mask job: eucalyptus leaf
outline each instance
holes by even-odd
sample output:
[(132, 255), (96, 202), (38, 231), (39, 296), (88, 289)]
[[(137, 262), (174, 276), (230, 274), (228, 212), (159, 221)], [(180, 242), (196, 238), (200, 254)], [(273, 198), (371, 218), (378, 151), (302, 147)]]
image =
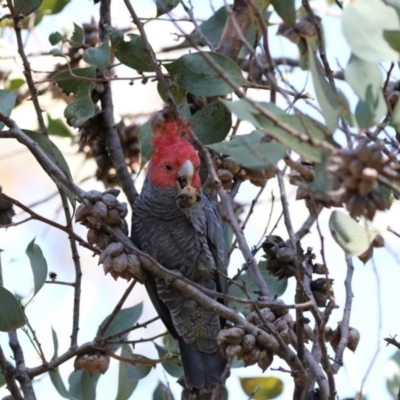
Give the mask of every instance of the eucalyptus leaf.
[(29, 300), (31, 301), (43, 286), (45, 282), (48, 272), (47, 263), (40, 246), (35, 243), (35, 238), (27, 245), (26, 253), (29, 258), (34, 280), (34, 292), (32, 298)]
[[(134, 326), (135, 323), (137, 322), (141, 315), (143, 310), (143, 303), (141, 302), (134, 306), (120, 310), (113, 319), (111, 323), (108, 327), (104, 333), (103, 337), (107, 339), (107, 337), (118, 333), (126, 330)], [(107, 341), (107, 347), (114, 351), (120, 347), (120, 344), (113, 342), (118, 342), (122, 340), (125, 340), (129, 333), (123, 333), (115, 338)], [(102, 323), (99, 328), (98, 334), (109, 318), (108, 316)]]
[(252, 133), (245, 135), (236, 135), (231, 140), (213, 144), (208, 146), (219, 153), (229, 155), (231, 156), (244, 167), (251, 169), (262, 169), (267, 167), (268, 165), (275, 164), (286, 155), (286, 148), (278, 143), (260, 143), (264, 133), (259, 131), (253, 131)]
[(76, 371), (72, 372), (69, 376), (68, 380), (69, 386), (69, 393), (70, 397), (74, 400), (87, 400), (82, 397), (81, 382), (83, 371), (79, 370)]
[(314, 87), (321, 110), (327, 125), (329, 129), (332, 133), (337, 129), (340, 112), (337, 98), (335, 93), (325, 78), (321, 75), (317, 66), (319, 62), (316, 58), (314, 52), (309, 45), (308, 51), (309, 57), (309, 63), (314, 85)]
[(128, 34), (129, 41), (125, 41), (123, 32), (115, 28), (108, 26), (106, 26), (110, 36), (112, 48), (113, 48), (115, 55), (121, 63), (135, 70), (143, 72), (152, 72), (153, 68), (150, 63), (148, 56), (144, 50), (142, 40), (140, 36), (135, 34)]
[(279, 396), (283, 392), (284, 388), (283, 381), (276, 377), (270, 377), (260, 376), (258, 377), (239, 377), (242, 388), (246, 394), (255, 400), (260, 400), (273, 399)]
[(335, 210), (331, 214), (329, 221), (329, 226), (332, 236), (341, 248), (347, 253), (352, 256), (358, 256), (365, 252), (378, 234), (378, 232), (370, 229), (361, 223), (359, 223), (343, 212)]
[(57, 31), (52, 33), (49, 36), (49, 41), (52, 46), (54, 46), (63, 40), (63, 35)]
[(23, 85), (25, 84), (26, 80), (22, 78), (18, 77), (14, 77), (16, 78), (7, 79), (5, 83), (5, 89), (9, 91), (17, 90), (18, 89)]
[(271, 0), (271, 4), (273, 5), (274, 9), (287, 25), (294, 27), (296, 22), (296, 15), (295, 0)]
[[(30, 138), (37, 142), (40, 147), (47, 155), (65, 174), (72, 182), (72, 176), (67, 163), (64, 157), (58, 148), (45, 135), (32, 131), (27, 130), (23, 130)], [(75, 195), (62, 183), (58, 179), (51, 170), (47, 170), (47, 166), (42, 165), (40, 158), (37, 158), (37, 161), (41, 164), (43, 168), (50, 177), (56, 184), (59, 188), (65, 192), (74, 209), (76, 205)]]
[(110, 48), (108, 42), (103, 42), (99, 47), (95, 48), (90, 48), (85, 51), (83, 55), (83, 60), (89, 64), (97, 68), (104, 73), (108, 66), (110, 55)]
[(388, 361), (385, 369), (386, 373), (386, 385), (389, 392), (394, 399), (397, 398), (399, 390), (400, 382), (400, 351), (397, 349), (393, 356)]
[(191, 93), (198, 96), (221, 96), (226, 95), (234, 91), (234, 90), (218, 73), (209, 63), (202, 54), (204, 54), (223, 70), (225, 75), (241, 87), (246, 82), (240, 69), (236, 63), (229, 58), (220, 54), (211, 52), (203, 52), (201, 53), (193, 53), (184, 55), (171, 63), (164, 65), (168, 71), (176, 80), (178, 85), (185, 88)]
[(42, 0), (14, 0), (14, 5), (15, 15), (17, 15), (21, 14), (25, 16), (27, 16), (33, 12), (37, 9), (38, 9), (42, 2)]
[(20, 305), (18, 301), (12, 293), (0, 285), (0, 331), (5, 332), (11, 331), (25, 325), (25, 318), (22, 310)]
[[(262, 275), (273, 297), (277, 296), (278, 297), (282, 295), (286, 290), (288, 282), (287, 278), (279, 280), (278, 278), (270, 274), (266, 267), (266, 261), (260, 261), (258, 265)], [(258, 287), (256, 283), (253, 279), (250, 273), (247, 272), (240, 275), (240, 279), (237, 280), (238, 284), (241, 285), (245, 284), (247, 292), (250, 296), (252, 300), (256, 300), (259, 295), (258, 292)], [(229, 288), (229, 294), (234, 297), (243, 298), (247, 299), (243, 291), (239, 286), (232, 284)], [(245, 313), (249, 307), (245, 304), (231, 301), (229, 303), (230, 307), (241, 313)]]
[(91, 376), (88, 372), (84, 371), (83, 370), (81, 377), (81, 388), (82, 398), (85, 400), (96, 400), (96, 390), (98, 381), (102, 373), (98, 372), (94, 372)]
[[(133, 367), (129, 364), (121, 361), (119, 365), (118, 382), (118, 389), (117, 393), (116, 400), (128, 400), (131, 396), (135, 389), (138, 383), (138, 380), (134, 380), (129, 377), (128, 372)], [(121, 357), (126, 358), (133, 358), (133, 354), (131, 348), (131, 346), (127, 344), (123, 344), (121, 347)]]
[(168, 386), (165, 385), (161, 382), (159, 382), (153, 394), (152, 400), (166, 400), (166, 399), (170, 400), (174, 400), (174, 398)]
[(71, 47), (81, 47), (84, 41), (84, 32), (82, 28), (78, 25), (74, 23), (74, 29), (70, 42)]
[(68, 127), (64, 122), (64, 121), (59, 118), (55, 119), (52, 118), (50, 114), (47, 114), (47, 119), (48, 121), (47, 128), (49, 135), (55, 136), (72, 138), (74, 137), (72, 133)]
[(6, 381), (4, 376), (0, 371), (0, 388), (6, 384)]
[[(186, 95), (187, 93), (186, 89), (183, 88), (175, 84), (171, 85), (170, 86), (170, 90), (175, 100), (178, 105), (183, 103), (186, 99)], [(157, 90), (162, 100), (166, 103), (168, 103), (168, 98), (162, 85), (158, 81), (157, 86)], [(166, 82), (170, 82), (170, 78), (165, 78)]]
[[(0, 112), (6, 116), (9, 117), (13, 108), (14, 108), (15, 102), (16, 100), (17, 92), (15, 91), (4, 90), (0, 89)], [(0, 131), (5, 127), (4, 123), (0, 121)]]
[[(179, 378), (184, 375), (183, 374), (183, 369), (180, 357), (176, 357), (163, 362), (162, 365), (164, 369), (165, 369), (167, 373), (174, 377)], [(165, 347), (161, 346), (154, 342), (154, 344), (158, 352), (159, 357), (161, 358), (165, 356), (169, 351)]]
[(394, 12), (393, 8), (387, 5), (382, 0), (362, 0), (364, 1), (349, 2), (343, 11), (342, 24), (343, 33), (354, 54), (365, 61), (374, 62), (383, 60), (394, 61), (399, 60), (399, 54), (394, 50), (390, 46), (384, 38), (384, 30), (400, 30), (400, 25), (398, 15)]
[(66, 5), (70, 3), (71, 0), (43, 0), (38, 10), (41, 14), (48, 15), (53, 15), (58, 13), (62, 11)]
[(69, 125), (74, 127), (78, 127), (91, 118), (95, 115), (95, 106), (92, 100), (91, 96), (93, 85), (87, 82), (81, 82), (80, 88), (78, 90), (73, 101), (66, 107), (64, 111), (64, 115)]
[[(92, 66), (87, 68), (80, 68), (72, 69), (71, 72), (68, 70), (57, 73), (53, 76), (54, 81), (56, 81), (57, 85), (65, 92), (68, 94), (71, 93), (75, 93), (81, 88), (82, 84), (86, 84), (90, 83), (87, 80), (79, 79), (79, 77), (86, 78), (95, 78), (96, 74), (96, 68)], [(76, 76), (71, 76), (72, 71), (72, 74)]]
[(49, 53), (52, 55), (54, 56), (52, 57), (57, 57), (66, 58), (66, 55), (63, 53), (61, 49), (57, 48), (52, 48), (54, 49), (51, 49)]
[(171, 11), (180, 4), (181, 1), (179, 0), (156, 0), (157, 13), (156, 17), (158, 17)]
[[(64, 398), (71, 399), (70, 393), (68, 392), (63, 381), (58, 367), (55, 368), (50, 370), (49, 373), (50, 378), (53, 385), (59, 394), (61, 396)], [(53, 341), (54, 353), (52, 359), (53, 360), (58, 357), (58, 340), (56, 331), (52, 328), (52, 337)]]

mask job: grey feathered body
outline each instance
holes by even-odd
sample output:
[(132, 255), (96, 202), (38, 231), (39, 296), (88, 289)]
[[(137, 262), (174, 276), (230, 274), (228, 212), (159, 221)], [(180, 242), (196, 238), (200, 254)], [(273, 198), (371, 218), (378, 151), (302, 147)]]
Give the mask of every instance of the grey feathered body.
[[(200, 191), (198, 201), (184, 212), (176, 204), (177, 188), (157, 188), (146, 178), (141, 194), (135, 201), (132, 218), (132, 240), (142, 250), (151, 256), (167, 269), (177, 270), (187, 278), (213, 291), (226, 292), (227, 284), (225, 278), (217, 272), (219, 271), (226, 275), (226, 265), (222, 230), (218, 216), (209, 197)], [(219, 316), (203, 308), (195, 301), (159, 278), (146, 273), (146, 287), (153, 304), (169, 331), (179, 341), (187, 386), (198, 388), (218, 381), (224, 369), (225, 363), (217, 349), (216, 337), (221, 328), (221, 322)]]

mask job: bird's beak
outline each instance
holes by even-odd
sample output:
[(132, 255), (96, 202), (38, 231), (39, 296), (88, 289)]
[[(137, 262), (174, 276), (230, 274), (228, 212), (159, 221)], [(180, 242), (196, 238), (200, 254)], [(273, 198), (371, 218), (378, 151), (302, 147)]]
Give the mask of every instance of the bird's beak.
[(177, 187), (180, 192), (183, 189), (187, 186), (191, 186), (193, 176), (194, 172), (194, 167), (191, 161), (190, 160), (186, 160), (182, 165), (177, 174)]

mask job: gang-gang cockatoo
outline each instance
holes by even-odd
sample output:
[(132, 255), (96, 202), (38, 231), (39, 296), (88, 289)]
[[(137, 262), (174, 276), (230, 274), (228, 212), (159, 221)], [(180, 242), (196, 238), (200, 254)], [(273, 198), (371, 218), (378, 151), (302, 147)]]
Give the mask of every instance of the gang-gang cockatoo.
[[(226, 272), (226, 261), (221, 223), (211, 200), (201, 189), (199, 170), (200, 161), (197, 152), (189, 142), (191, 131), (187, 122), (181, 117), (173, 117), (165, 113), (154, 117), (153, 122), (154, 135), (152, 141), (154, 152), (149, 163), (147, 176), (140, 195), (134, 202), (132, 220), (132, 241), (143, 251), (151, 256), (167, 269), (178, 271), (185, 277), (202, 286), (213, 291), (225, 293), (227, 289)], [(216, 341), (222, 322), (219, 316), (201, 307), (198, 303), (164, 280), (145, 271), (145, 285), (154, 306), (169, 332), (178, 340), (182, 359), (186, 387), (204, 398), (201, 394), (214, 386), (220, 379), (226, 364), (219, 351)], [(192, 194), (184, 191), (189, 188), (195, 191), (195, 200), (191, 201)]]

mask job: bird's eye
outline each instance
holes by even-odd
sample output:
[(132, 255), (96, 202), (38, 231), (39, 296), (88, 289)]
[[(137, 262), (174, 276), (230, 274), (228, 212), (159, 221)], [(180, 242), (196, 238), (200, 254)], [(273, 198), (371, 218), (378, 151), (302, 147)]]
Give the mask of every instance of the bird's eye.
[(170, 164), (166, 164), (165, 167), (167, 170), (171, 171), (172, 170), (172, 166)]

